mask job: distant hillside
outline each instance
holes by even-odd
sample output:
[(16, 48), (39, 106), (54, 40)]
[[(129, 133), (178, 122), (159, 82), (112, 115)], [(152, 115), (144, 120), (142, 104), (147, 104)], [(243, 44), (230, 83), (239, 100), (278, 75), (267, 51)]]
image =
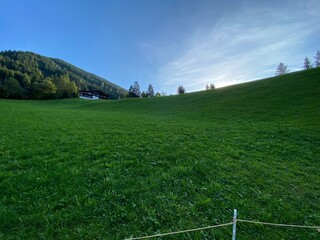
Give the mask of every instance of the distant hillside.
[(83, 104), (83, 108), (92, 110), (117, 111), (129, 114), (139, 114), (139, 116), (154, 116), (158, 118), (175, 118), (179, 117), (184, 120), (188, 119), (192, 121), (195, 119), (199, 122), (207, 120), (210, 121), (230, 121), (238, 118), (247, 119), (251, 121), (254, 117), (258, 121), (267, 121), (266, 117), (270, 115), (284, 119), (292, 118), (292, 121), (298, 121), (305, 127), (309, 124), (313, 126), (318, 126), (320, 119), (320, 103), (319, 99), (320, 89), (320, 68), (315, 68), (246, 83), (220, 88), (214, 90), (202, 91), (166, 97), (142, 99), (125, 99), (120, 101), (110, 102), (99, 104), (93, 102), (89, 104)]
[(127, 91), (119, 86), (93, 74), (89, 73), (62, 60), (58, 59), (45, 57), (31, 52), (13, 51), (4, 51), (0, 53), (0, 98), (7, 98), (30, 99), (48, 99), (61, 98), (78, 97), (78, 90), (98, 90), (108, 94), (113, 100), (125, 95)]

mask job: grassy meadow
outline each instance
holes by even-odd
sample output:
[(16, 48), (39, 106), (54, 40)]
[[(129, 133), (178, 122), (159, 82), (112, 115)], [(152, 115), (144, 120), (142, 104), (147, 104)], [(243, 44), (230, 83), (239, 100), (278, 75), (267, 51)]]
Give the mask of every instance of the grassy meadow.
[[(320, 68), (224, 88), (175, 96), (146, 99), (127, 99), (115, 101), (91, 101), (79, 99), (42, 101), (0, 100), (0, 239), (121, 239), (231, 222), (234, 208), (238, 209), (238, 217), (242, 219), (302, 225), (320, 225)], [(320, 239), (320, 232), (316, 230), (272, 227), (239, 222), (237, 228), (237, 239)], [(232, 225), (221, 228), (161, 238), (166, 239), (231, 239)]]

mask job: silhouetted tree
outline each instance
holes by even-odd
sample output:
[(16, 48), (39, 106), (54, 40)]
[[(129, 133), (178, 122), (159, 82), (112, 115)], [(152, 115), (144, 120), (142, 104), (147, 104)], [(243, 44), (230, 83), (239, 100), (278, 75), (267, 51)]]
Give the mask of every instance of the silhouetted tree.
[(134, 86), (130, 85), (130, 88), (129, 88), (127, 97), (135, 97), (135, 94), (133, 92), (133, 87)]
[(314, 63), (315, 67), (320, 67), (320, 51), (318, 50), (315, 57), (315, 65)]
[(138, 82), (136, 80), (133, 85), (130, 86), (129, 91), (129, 97), (141, 97), (140, 86)]
[(179, 85), (177, 89), (177, 93), (179, 94), (183, 94), (186, 93), (186, 89), (181, 85)]
[(308, 57), (305, 57), (304, 61), (304, 65), (303, 68), (305, 69), (309, 69), (313, 67), (311, 62)]
[(208, 83), (205, 88), (206, 90), (210, 90), (215, 89), (215, 85), (213, 84), (208, 85)]
[(281, 64), (280, 62), (276, 70), (276, 75), (282, 75), (288, 73), (289, 73), (289, 71), (287, 67), (287, 65), (285, 65), (285, 64), (281, 62)]
[(146, 93), (147, 97), (154, 97), (154, 90), (152, 85), (150, 84), (149, 83), (148, 89)]

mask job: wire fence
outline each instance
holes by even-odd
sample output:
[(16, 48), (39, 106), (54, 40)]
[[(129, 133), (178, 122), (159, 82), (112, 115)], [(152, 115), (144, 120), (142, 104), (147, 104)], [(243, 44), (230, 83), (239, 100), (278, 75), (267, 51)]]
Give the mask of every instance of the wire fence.
[(179, 234), (192, 232), (204, 230), (215, 228), (222, 227), (226, 226), (233, 225), (233, 222), (229, 222), (231, 223), (227, 223), (216, 225), (204, 227), (192, 229), (183, 230), (174, 232), (170, 232), (161, 234), (152, 235), (140, 237), (130, 238), (124, 240), (132, 240), (145, 239), (159, 237), (171, 235), (174, 235)]
[(233, 220), (232, 222), (215, 225), (197, 228), (191, 229), (182, 230), (173, 232), (169, 232), (160, 234), (150, 235), (138, 237), (131, 237), (124, 240), (132, 240), (147, 239), (166, 236), (186, 233), (205, 230), (215, 228), (225, 227), (226, 226), (233, 225), (232, 239), (235, 240), (236, 238), (236, 224), (239, 222), (253, 224), (266, 225), (278, 227), (302, 228), (308, 229), (312, 229), (316, 230), (320, 233), (320, 226), (315, 226), (301, 225), (291, 224), (275, 223), (256, 221), (240, 219), (237, 218), (237, 212), (238, 211), (234, 210), (234, 215)]
[(256, 224), (266, 225), (282, 227), (287, 227), (300, 228), (304, 228), (315, 229), (319, 231), (320, 231), (320, 226), (311, 226), (301, 225), (285, 224), (271, 223), (267, 222), (253, 221), (249, 220), (237, 219), (237, 222), (251, 223)]

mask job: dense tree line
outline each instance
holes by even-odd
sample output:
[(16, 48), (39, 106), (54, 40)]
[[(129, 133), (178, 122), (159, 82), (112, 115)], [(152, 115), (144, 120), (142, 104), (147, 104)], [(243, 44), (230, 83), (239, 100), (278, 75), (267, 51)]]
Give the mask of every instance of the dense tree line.
[(136, 80), (133, 85), (130, 86), (128, 93), (126, 97), (130, 98), (143, 97), (141, 98), (148, 97), (155, 97), (153, 96), (159, 97), (162, 95), (158, 92), (155, 94), (153, 86), (150, 83), (147, 90), (141, 92), (139, 83)]
[(46, 99), (61, 98), (78, 97), (78, 90), (98, 90), (107, 93), (110, 97), (114, 99), (125, 96), (127, 92), (126, 90), (93, 74), (84, 71), (74, 66), (59, 59), (45, 57), (31, 52), (13, 51), (4, 51), (0, 53), (0, 98), (7, 98), (30, 99)]

